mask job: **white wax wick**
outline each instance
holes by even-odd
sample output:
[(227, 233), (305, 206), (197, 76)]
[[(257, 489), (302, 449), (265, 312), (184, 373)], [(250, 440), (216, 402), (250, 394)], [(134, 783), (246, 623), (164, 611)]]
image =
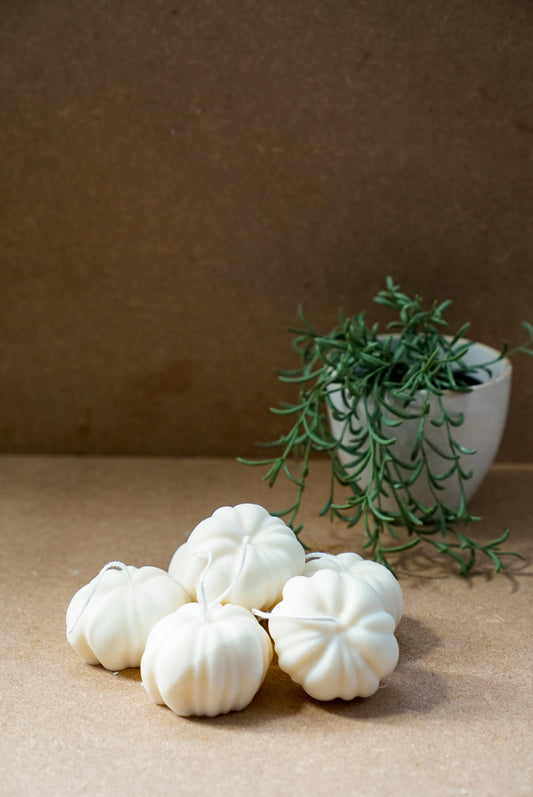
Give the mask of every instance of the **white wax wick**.
[(306, 554), (305, 559), (306, 563), (307, 562), (315, 560), (325, 559), (333, 565), (337, 567), (342, 572), (346, 572), (347, 569), (342, 561), (335, 554), (331, 554), (326, 552), (313, 552)]
[(241, 554), (236, 574), (227, 588), (215, 599), (208, 603), (206, 598), (205, 587), (205, 582), (206, 576), (212, 564), (212, 555), (209, 550), (193, 552), (196, 556), (207, 555), (207, 562), (202, 572), (199, 580), (197, 589), (199, 602), (202, 608), (204, 619), (208, 610), (214, 606), (221, 604), (237, 583), (242, 573), (245, 563), (249, 540), (249, 534), (243, 538), (241, 549)]
[(127, 574), (130, 586), (133, 585), (131, 574), (126, 564), (120, 561), (111, 561), (102, 567), (100, 571), (93, 581), (93, 586), (72, 625), (67, 630), (67, 634), (70, 635), (74, 630), (77, 624), (81, 618), (95, 594), (97, 589), (100, 584), (105, 573), (111, 569), (118, 569)]
[(271, 612), (266, 612), (255, 609), (251, 609), (252, 613), (256, 616), (262, 619), (269, 619), (273, 617), (277, 619), (285, 619), (297, 622), (308, 622), (312, 623), (317, 622), (324, 622), (338, 624), (339, 622), (337, 617), (324, 615), (316, 616), (308, 616), (286, 615), (274, 614)]

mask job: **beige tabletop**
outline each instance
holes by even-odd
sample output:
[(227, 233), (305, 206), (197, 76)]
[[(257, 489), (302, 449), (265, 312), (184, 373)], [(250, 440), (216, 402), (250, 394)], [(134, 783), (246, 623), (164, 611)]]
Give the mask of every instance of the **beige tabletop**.
[[(83, 663), (65, 640), (65, 611), (73, 594), (111, 560), (167, 567), (173, 552), (197, 523), (221, 505), (253, 501), (278, 510), (290, 496), (287, 484), (268, 490), (258, 470), (223, 459), (22, 457), (0, 458), (0, 538), (2, 741), (1, 745), (2, 795), (332, 795), (529, 795), (533, 794), (532, 643), (533, 466), (495, 465), (471, 507), (484, 516), (472, 531), (483, 541), (496, 536), (508, 525), (512, 530), (509, 546), (525, 555), (525, 561), (511, 560), (507, 572), (494, 576), (483, 561), (469, 580), (462, 579), (444, 556), (412, 552), (395, 562), (405, 600), (405, 613), (397, 630), (400, 663), (372, 698), (320, 703), (308, 697), (274, 662), (259, 693), (247, 709), (211, 719), (184, 719), (151, 702), (135, 669), (116, 674)], [(361, 551), (362, 533), (317, 518), (326, 463), (317, 462), (305, 506), (303, 541), (313, 549)]]

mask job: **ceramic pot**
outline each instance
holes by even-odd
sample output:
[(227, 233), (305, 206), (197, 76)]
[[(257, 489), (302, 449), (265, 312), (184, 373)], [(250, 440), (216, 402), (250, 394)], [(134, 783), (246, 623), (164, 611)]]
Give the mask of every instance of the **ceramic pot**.
[[(465, 472), (472, 471), (472, 476), (463, 482), (466, 501), (471, 498), (483, 480), (496, 455), (504, 431), (510, 396), (512, 368), (509, 359), (502, 359), (490, 366), (490, 372), (483, 370), (475, 373), (479, 383), (466, 393), (444, 392), (443, 399), (446, 412), (455, 417), (464, 416), (463, 424), (452, 429), (453, 437), (460, 445), (470, 449), (474, 449), (475, 453), (461, 455), (461, 466)], [(397, 438), (391, 448), (402, 461), (409, 463), (416, 436), (419, 420), (407, 420), (397, 427), (384, 427), (386, 436)], [(430, 419), (438, 419), (441, 414), (437, 398), (431, 394), (429, 401), (430, 409), (426, 418), (425, 433), (435, 448), (445, 452), (449, 452), (446, 428), (433, 426)], [(459, 508), (461, 497), (458, 478), (454, 475), (441, 483), (443, 489), (438, 491), (439, 500), (455, 510)], [(491, 361), (499, 356), (499, 352), (488, 346), (475, 342), (463, 359), (469, 367)], [(420, 475), (410, 488), (411, 492), (424, 506), (431, 507), (435, 505), (435, 499), (423, 470)], [(433, 474), (444, 474), (450, 467), (451, 463), (426, 445), (425, 452)], [(354, 401), (339, 388), (330, 394), (332, 405), (344, 413)], [(328, 406), (330, 427), (334, 437), (349, 445), (350, 435), (342, 435), (342, 423), (334, 418)], [(425, 392), (421, 392), (407, 410), (419, 412), (425, 401)], [(391, 496), (382, 498), (382, 509), (397, 510), (397, 504)], [(351, 456), (346, 452), (339, 449), (338, 456), (343, 465), (349, 469)], [(370, 475), (368, 468), (361, 473), (360, 486), (367, 487)], [(364, 422), (364, 409), (358, 405), (357, 410), (359, 418)], [(410, 474), (406, 469), (402, 474), (405, 478)]]

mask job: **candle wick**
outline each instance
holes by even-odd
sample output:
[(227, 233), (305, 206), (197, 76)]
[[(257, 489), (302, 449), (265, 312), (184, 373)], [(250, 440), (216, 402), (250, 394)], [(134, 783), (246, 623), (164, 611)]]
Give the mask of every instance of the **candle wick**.
[(207, 603), (205, 589), (205, 581), (206, 575), (212, 563), (212, 553), (208, 550), (203, 551), (195, 551), (193, 555), (200, 556), (207, 556), (207, 563), (203, 569), (198, 582), (197, 593), (198, 601), (201, 607), (204, 620), (206, 619), (208, 608), (209, 608)]
[(214, 606), (220, 604), (224, 600), (234, 587), (241, 575), (245, 564), (248, 545), (250, 537), (247, 534), (243, 539), (241, 547), (241, 554), (237, 572), (229, 586), (215, 599), (209, 602), (206, 597), (205, 582), (208, 571), (212, 564), (212, 556), (211, 551), (207, 550), (194, 551), (194, 554), (198, 556), (204, 555), (208, 558), (207, 562), (198, 580), (197, 593), (198, 601), (201, 605), (204, 619), (206, 618), (208, 610)]
[(100, 571), (93, 581), (93, 585), (82, 607), (73, 624), (67, 630), (67, 635), (71, 635), (95, 594), (97, 589), (101, 582), (103, 577), (108, 570), (113, 569), (119, 569), (126, 573), (129, 579), (130, 586), (133, 585), (132, 577), (127, 565), (120, 561), (111, 561), (102, 567)]
[(324, 615), (322, 616), (311, 616), (307, 617), (303, 616), (274, 614), (273, 612), (265, 612), (254, 608), (251, 610), (254, 615), (263, 619), (286, 619), (299, 622), (322, 622), (333, 623), (338, 625), (339, 621), (337, 617)]
[(338, 567), (341, 572), (346, 572), (347, 569), (344, 564), (340, 561), (336, 555), (325, 552), (312, 552), (305, 555), (305, 560), (306, 562), (315, 560), (319, 560), (323, 558), (330, 560), (332, 564), (334, 564)]
[(224, 600), (234, 587), (238, 581), (242, 573), (245, 564), (249, 541), (250, 537), (247, 535), (242, 539), (241, 551), (241, 555), (236, 574), (229, 586), (224, 590), (218, 598), (210, 602), (209, 607), (219, 604)]

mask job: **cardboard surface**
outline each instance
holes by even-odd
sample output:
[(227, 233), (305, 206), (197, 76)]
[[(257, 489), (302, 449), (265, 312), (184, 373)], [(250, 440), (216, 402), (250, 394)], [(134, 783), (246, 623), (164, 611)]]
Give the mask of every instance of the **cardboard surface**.
[[(529, 320), (533, 303), (532, 105), (533, 15), (525, 0), (429, 2), (425, 0), (273, 0), (265, 3), (246, 0), (130, 0), (126, 3), (27, 0), (1, 3), (0, 50), (0, 206), (0, 452), (233, 456), (253, 454), (255, 441), (274, 439), (282, 425), (267, 409), (288, 396), (275, 379), (274, 369), (295, 367), (287, 327), (298, 325), (297, 306), (302, 302), (310, 321), (324, 334), (336, 324), (338, 308), (349, 314), (370, 310), (371, 298), (391, 273), (406, 292), (453, 303), (448, 316), (453, 333), (470, 320), (472, 337), (498, 347), (505, 338), (513, 345), (522, 340), (521, 320)], [(531, 461), (533, 425), (523, 423), (533, 404), (532, 362), (517, 358), (509, 425), (500, 455), (502, 461)]]
[[(221, 505), (255, 500), (274, 512), (291, 498), (287, 485), (268, 491), (257, 470), (223, 459), (4, 457), (0, 459), (0, 592), (4, 620), (0, 629), (2, 702), (0, 758), (2, 795), (190, 795), (379, 795), (466, 795), (515, 797), (532, 794), (532, 644), (533, 466), (494, 466), (472, 507), (485, 517), (475, 530), (479, 539), (495, 538), (506, 525), (512, 528), (510, 546), (524, 555), (526, 561), (510, 560), (508, 572), (494, 576), (483, 562), (470, 580), (461, 579), (443, 557), (409, 553), (395, 563), (405, 597), (405, 613), (397, 631), (401, 661), (372, 699), (322, 704), (310, 699), (274, 664), (253, 703), (246, 710), (213, 719), (183, 719), (149, 701), (135, 669), (116, 674), (83, 664), (65, 639), (65, 611), (72, 595), (110, 560), (167, 567), (172, 554), (194, 526)], [(362, 534), (317, 518), (326, 463), (314, 462), (302, 538), (312, 549), (361, 550)]]

